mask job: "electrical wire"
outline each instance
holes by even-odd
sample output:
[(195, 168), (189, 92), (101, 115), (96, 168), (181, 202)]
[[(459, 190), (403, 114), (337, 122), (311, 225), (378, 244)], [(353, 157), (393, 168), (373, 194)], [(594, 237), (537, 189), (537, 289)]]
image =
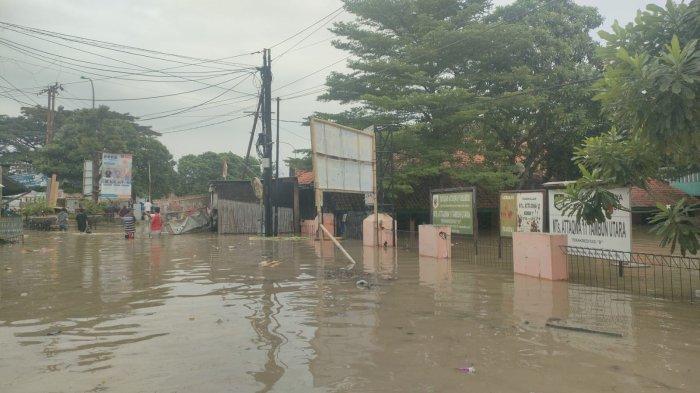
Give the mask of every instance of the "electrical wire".
[(311, 24), (301, 30), (274, 44), (268, 47), (271, 49), (276, 47), (292, 39), (301, 34), (332, 15), (340, 10), (342, 10), (344, 6), (340, 6), (324, 16), (318, 19)]
[(234, 85), (227, 90), (214, 97), (196, 105), (184, 108), (173, 113), (164, 115), (147, 118), (141, 118), (140, 121), (145, 121), (169, 117), (173, 115), (183, 113), (193, 109), (197, 108), (218, 98), (222, 96), (230, 91), (235, 87), (243, 82), (248, 78), (246, 78)]
[(307, 39), (336, 18), (340, 15), (344, 13), (344, 10), (341, 10), (334, 15), (304, 37), (298, 41), (293, 45), (285, 50), (284, 52), (277, 56), (275, 61), (279, 62), (280, 58), (291, 51), (295, 48), (301, 43)]
[(46, 35), (71, 41), (115, 51), (126, 53), (168, 61), (175, 62), (171, 59), (167, 59), (128, 52), (121, 50), (113, 49), (116, 48), (122, 48), (141, 51), (146, 53), (150, 53), (163, 55), (185, 59), (199, 61), (202, 63), (211, 63), (229, 65), (241, 65), (252, 66), (244, 63), (235, 63), (223, 62), (223, 60), (245, 56), (260, 53), (259, 51), (251, 52), (247, 52), (218, 59), (207, 59), (188, 56), (142, 48), (87, 38), (73, 35), (19, 25), (6, 22), (0, 21), (0, 25), (9, 26), (38, 34)]

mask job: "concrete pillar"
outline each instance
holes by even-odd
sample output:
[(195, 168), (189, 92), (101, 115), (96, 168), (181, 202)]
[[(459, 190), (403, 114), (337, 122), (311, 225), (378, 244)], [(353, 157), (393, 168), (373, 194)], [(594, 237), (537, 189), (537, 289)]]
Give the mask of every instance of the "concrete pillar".
[(451, 228), (447, 226), (419, 225), (419, 255), (436, 258), (451, 258)]
[(566, 257), (561, 247), (567, 245), (567, 235), (560, 234), (515, 232), (513, 235), (513, 251), (514, 273), (551, 280), (568, 280), (568, 267)]

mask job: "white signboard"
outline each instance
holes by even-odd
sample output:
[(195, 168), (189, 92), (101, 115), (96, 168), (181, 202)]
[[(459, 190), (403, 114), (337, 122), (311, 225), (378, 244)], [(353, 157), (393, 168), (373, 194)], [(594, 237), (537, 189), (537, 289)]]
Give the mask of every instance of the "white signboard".
[[(577, 222), (575, 216), (562, 215), (561, 211), (554, 206), (564, 193), (563, 189), (548, 190), (549, 208), (549, 225), (550, 233), (562, 233), (568, 236), (567, 246), (609, 250), (624, 252), (631, 252), (631, 239), (632, 224), (630, 211), (615, 210), (612, 214), (611, 219), (601, 223), (588, 224), (584, 222)], [(629, 209), (630, 205), (630, 188), (609, 189), (618, 197), (622, 206)]]
[(528, 193), (523, 192), (519, 193), (516, 193), (517, 215), (516, 232), (542, 232), (544, 217), (544, 202), (543, 194), (540, 192), (536, 192)]
[(311, 119), (311, 133), (315, 183), (317, 189), (328, 191), (362, 193), (369, 193), (374, 191), (373, 173), (374, 151), (374, 145), (375, 141), (373, 132), (354, 129), (319, 119)]
[(93, 162), (89, 160), (84, 161), (83, 176), (83, 195), (88, 196), (92, 195), (93, 189)]
[(131, 199), (132, 174), (132, 154), (119, 154), (103, 153), (100, 171), (100, 199)]

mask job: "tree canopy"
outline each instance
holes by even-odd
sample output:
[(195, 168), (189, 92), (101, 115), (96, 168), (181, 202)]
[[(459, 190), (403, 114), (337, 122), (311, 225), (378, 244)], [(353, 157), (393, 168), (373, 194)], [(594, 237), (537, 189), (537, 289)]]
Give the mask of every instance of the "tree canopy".
[[(623, 27), (616, 23), (612, 27), (612, 32), (600, 32), (601, 36), (607, 43), (598, 51), (604, 64), (604, 77), (595, 85), (599, 92), (594, 99), (601, 103), (604, 113), (614, 126), (606, 134), (589, 138), (576, 150), (574, 160), (580, 165), (583, 178), (569, 188), (563, 205), (581, 213), (580, 218), (586, 221), (603, 221), (608, 215), (602, 213), (610, 210), (611, 204), (602, 201), (611, 200), (605, 188), (610, 185), (634, 185), (645, 188), (649, 178), (664, 180), (700, 171), (700, 133), (697, 128), (700, 117), (700, 52), (698, 46), (700, 27), (700, 2), (695, 0), (688, 4), (676, 4), (669, 0), (664, 8), (651, 4), (644, 12), (639, 12), (634, 22)], [(700, 230), (690, 219), (692, 209), (682, 200), (671, 206), (658, 206), (660, 211), (651, 221), (656, 224), (655, 231), (662, 236), (662, 245), (670, 244), (672, 253), (678, 244), (682, 253), (696, 253), (700, 248)], [(612, 207), (626, 208), (613, 201)]]
[(354, 21), (336, 23), (332, 31), (339, 37), (332, 44), (354, 55), (347, 73), (333, 73), (327, 78), (328, 92), (320, 98), (354, 105), (341, 114), (320, 115), (361, 128), (371, 124), (395, 127), (395, 159), (401, 163), (394, 182), (399, 192), (411, 192), (414, 188), (435, 185), (477, 184), (491, 188), (526, 187), (538, 180), (563, 179), (576, 174), (575, 166), (569, 161), (574, 147), (587, 136), (599, 134), (606, 126), (591, 88), (601, 69), (595, 58), (596, 42), (589, 37), (591, 31), (603, 21), (595, 8), (580, 6), (569, 0), (546, 1), (520, 0), (510, 5), (491, 9), (489, 1), (479, 0), (420, 1), (416, 0), (372, 1), (345, 0), (345, 7), (357, 17)]
[(181, 195), (208, 193), (209, 181), (214, 180), (223, 180), (223, 167), (225, 161), (227, 165), (227, 180), (251, 179), (260, 176), (259, 160), (251, 158), (246, 164), (244, 158), (231, 152), (219, 153), (209, 151), (196, 155), (191, 154), (181, 157), (177, 162), (178, 178), (177, 193)]

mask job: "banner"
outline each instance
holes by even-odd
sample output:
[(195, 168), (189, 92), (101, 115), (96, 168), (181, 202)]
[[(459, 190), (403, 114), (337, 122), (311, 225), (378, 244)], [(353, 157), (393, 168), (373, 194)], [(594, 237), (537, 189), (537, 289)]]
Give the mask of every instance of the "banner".
[(506, 237), (511, 237), (512, 233), (516, 231), (517, 219), (517, 202), (515, 193), (500, 193), (500, 203), (499, 207), (500, 215), (500, 235)]
[(542, 232), (544, 220), (544, 194), (541, 192), (505, 192), (500, 194), (500, 236), (511, 237), (513, 232)]
[[(560, 189), (548, 190), (549, 206), (549, 227), (550, 233), (559, 233), (568, 235), (567, 244), (570, 246), (609, 250), (624, 252), (631, 252), (631, 211), (616, 210), (612, 212), (611, 219), (601, 223), (587, 224), (583, 222), (577, 222), (574, 216), (562, 215), (561, 210), (557, 209), (556, 205), (563, 196), (564, 191)], [(615, 188), (608, 190), (616, 195), (622, 206), (628, 209), (630, 208), (630, 188)]]
[(93, 189), (93, 162), (89, 160), (85, 160), (83, 168), (83, 195), (88, 196), (92, 195)]
[(132, 174), (132, 154), (119, 154), (103, 153), (100, 169), (101, 176), (100, 179), (100, 199), (131, 199)]
[(474, 234), (473, 215), (474, 205), (473, 191), (466, 191), (462, 192), (432, 193), (432, 224), (438, 226), (450, 226), (453, 234)]

